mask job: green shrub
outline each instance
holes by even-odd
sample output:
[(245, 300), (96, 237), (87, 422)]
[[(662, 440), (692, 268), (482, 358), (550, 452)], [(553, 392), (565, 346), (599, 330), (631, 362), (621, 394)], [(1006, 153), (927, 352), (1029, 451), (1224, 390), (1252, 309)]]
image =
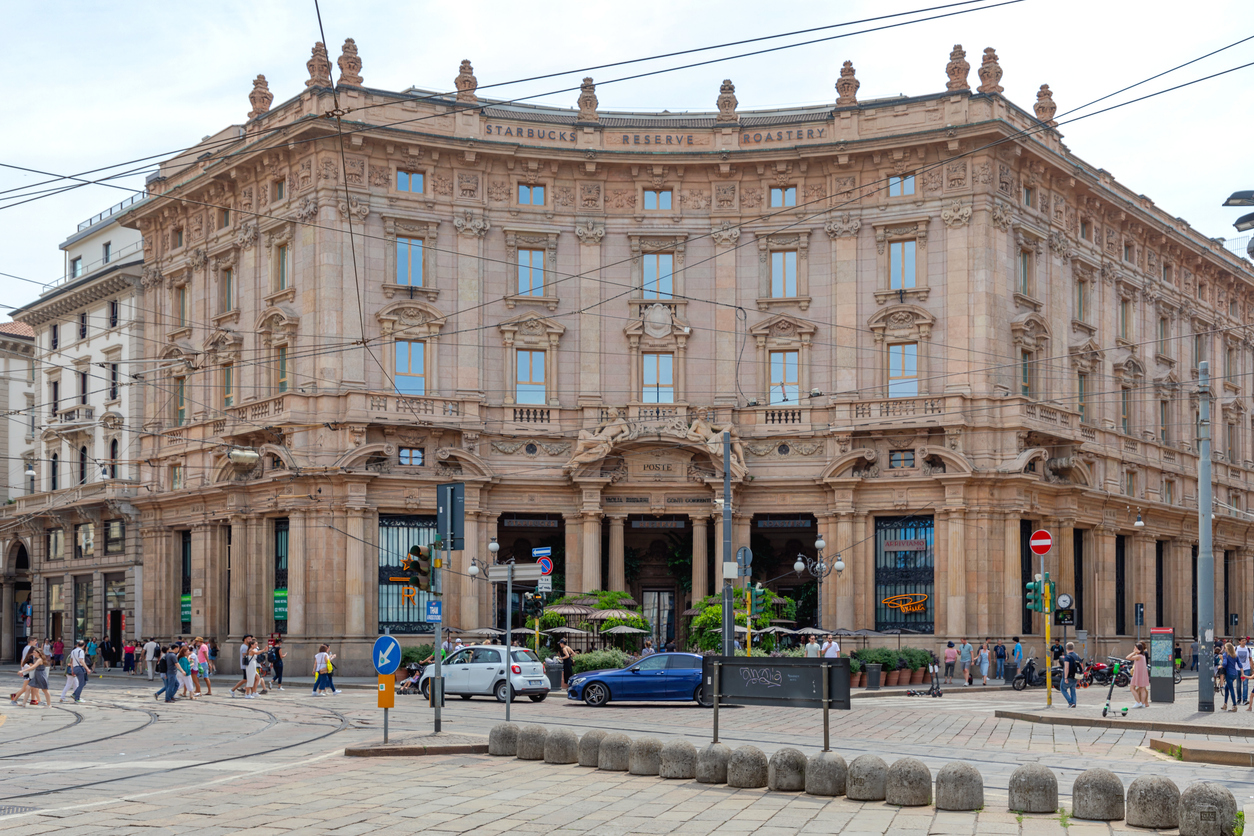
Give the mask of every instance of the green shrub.
[(576, 655), (573, 660), (573, 669), (576, 674), (592, 670), (611, 669), (616, 669), (624, 667), (630, 663), (633, 657), (622, 651), (615, 648), (610, 648)]
[(403, 648), (402, 652), (401, 663), (402, 667), (412, 664), (420, 664), (430, 656), (432, 652), (432, 645), (427, 644)]
[(856, 658), (850, 658), (850, 671), (854, 674), (859, 673), (862, 669), (862, 663)]

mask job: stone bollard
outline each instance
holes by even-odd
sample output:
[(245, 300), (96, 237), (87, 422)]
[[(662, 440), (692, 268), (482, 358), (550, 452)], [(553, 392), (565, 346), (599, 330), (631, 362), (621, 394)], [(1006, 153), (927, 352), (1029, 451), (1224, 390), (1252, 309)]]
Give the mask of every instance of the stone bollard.
[(805, 777), (805, 792), (810, 795), (823, 796), (839, 796), (845, 794), (848, 769), (845, 760), (839, 755), (831, 751), (814, 755), (808, 760)]
[(795, 748), (783, 748), (771, 755), (768, 764), (768, 777), (767, 786), (771, 791), (798, 792), (805, 790), (806, 782), (807, 760), (804, 754)]
[(1084, 771), (1073, 783), (1072, 795), (1073, 803), (1072, 817), (1078, 819), (1105, 821), (1123, 820), (1124, 816), (1124, 788), (1119, 778), (1109, 770), (1095, 767)]
[(1126, 823), (1132, 826), (1164, 830), (1177, 828), (1179, 823), (1180, 792), (1176, 784), (1169, 778), (1152, 775), (1144, 775), (1133, 780), (1126, 793)]
[(697, 782), (711, 784), (722, 784), (727, 782), (727, 774), (728, 766), (731, 756), (731, 749), (720, 743), (712, 743), (698, 754), (696, 765), (695, 776)]
[(851, 801), (883, 801), (886, 796), (886, 783), (888, 768), (884, 761), (875, 755), (865, 754), (854, 759), (849, 765), (847, 774), (846, 795)]
[(544, 745), (544, 762), (551, 764), (570, 764), (578, 762), (579, 739), (573, 731), (566, 729), (561, 729), (550, 732), (547, 736)]
[(662, 747), (660, 758), (659, 777), (666, 779), (694, 779), (696, 774), (697, 754), (694, 746), (686, 740), (670, 741)]
[(545, 753), (545, 743), (548, 731), (543, 727), (538, 725), (528, 725), (521, 728), (518, 735), (516, 747), (516, 752), (518, 759), (529, 760), (543, 760)]
[(938, 810), (953, 811), (974, 811), (984, 807), (984, 789), (982, 776), (976, 767), (964, 762), (950, 762), (938, 771), (935, 781), (935, 804)]
[(518, 726), (512, 723), (498, 723), (492, 727), (489, 736), (489, 754), (495, 756), (516, 756), (519, 731)]
[(928, 767), (919, 760), (907, 757), (899, 759), (888, 769), (885, 786), (885, 800), (887, 804), (906, 807), (928, 806), (931, 802), (932, 776)]
[(1224, 786), (1218, 783), (1200, 782), (1189, 785), (1181, 794), (1178, 817), (1180, 836), (1232, 836), (1238, 809), (1234, 795)]
[(767, 786), (768, 770), (768, 760), (765, 754), (758, 748), (750, 745), (746, 745), (738, 748), (733, 752), (727, 766), (727, 783), (729, 787), (742, 788), (758, 788)]
[(586, 732), (579, 741), (578, 754), (578, 765), (585, 767), (597, 768), (599, 764), (599, 746), (608, 733), (603, 730), (597, 729)]
[(608, 771), (627, 771), (629, 767), (629, 761), (631, 741), (627, 735), (619, 733), (611, 733), (601, 740), (599, 748), (598, 763), (598, 769)]
[(1015, 812), (1038, 813), (1055, 813), (1059, 808), (1057, 779), (1050, 769), (1039, 764), (1025, 764), (1015, 769), (1009, 781), (1009, 800), (1008, 809)]
[(663, 745), (659, 739), (651, 737), (645, 737), (632, 742), (629, 753), (629, 772), (633, 775), (658, 775), (660, 770), (660, 762)]

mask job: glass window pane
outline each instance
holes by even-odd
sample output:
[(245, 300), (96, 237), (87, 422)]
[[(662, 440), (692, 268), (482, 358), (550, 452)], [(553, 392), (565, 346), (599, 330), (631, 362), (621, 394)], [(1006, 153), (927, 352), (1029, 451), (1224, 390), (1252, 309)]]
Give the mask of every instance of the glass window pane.
[(533, 205), (543, 205), (545, 201), (545, 187), (541, 185), (533, 187), (532, 192), (532, 201)]
[(772, 296), (779, 298), (786, 295), (784, 288), (785, 279), (784, 266), (784, 253), (780, 252), (776, 252), (772, 254)]
[(673, 207), (671, 201), (672, 193), (670, 190), (666, 190), (659, 193), (659, 208), (663, 210), (669, 210)]
[(404, 238), (397, 238), (397, 266), (396, 283), (399, 285), (408, 285), (410, 272), (410, 249), (409, 247), (410, 239)]
[(644, 210), (653, 210), (657, 209), (658, 193), (647, 189), (644, 193)]

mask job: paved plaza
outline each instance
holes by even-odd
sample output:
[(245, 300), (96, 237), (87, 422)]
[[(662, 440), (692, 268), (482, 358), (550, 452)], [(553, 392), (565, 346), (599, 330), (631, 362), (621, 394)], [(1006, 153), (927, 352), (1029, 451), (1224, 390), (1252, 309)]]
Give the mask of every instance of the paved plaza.
[[(986, 807), (980, 812), (959, 814), (700, 784), (476, 755), (429, 756), (422, 758), (345, 758), (342, 750), (381, 739), (382, 712), (365, 681), (345, 680), (339, 696), (314, 698), (303, 684), (248, 701), (224, 695), (235, 678), (221, 677), (218, 695), (169, 706), (156, 702), (146, 680), (114, 676), (91, 679), (82, 704), (22, 709), (5, 706), (0, 727), (0, 831), (132, 834), (333, 833), (348, 836), (397, 828), (404, 832), (493, 834), (509, 832), (619, 834), (646, 833), (862, 834), (867, 833), (1102, 833), (1126, 827), (1006, 813), (1006, 788), (1010, 773), (1021, 763), (1040, 762), (1057, 772), (1066, 808), (1072, 779), (1090, 765), (1106, 766), (1128, 783), (1139, 774), (1169, 775), (1181, 788), (1196, 780), (1223, 781), (1242, 804), (1254, 802), (1254, 770), (1183, 763), (1148, 749), (1149, 731), (1041, 725), (994, 717), (997, 709), (1024, 710), (1043, 706), (1042, 690), (1020, 693), (959, 687), (940, 700), (899, 696), (856, 700), (851, 712), (832, 712), (832, 747), (848, 760), (869, 751), (889, 761), (904, 754), (920, 758), (934, 771), (953, 759), (972, 762), (985, 777)], [(521, 699), (510, 708), (513, 721), (584, 731), (597, 728), (707, 743), (712, 712), (687, 704), (615, 704), (596, 710), (554, 695), (540, 704)], [(792, 745), (811, 755), (822, 746), (820, 711), (742, 707), (721, 710), (721, 741), (732, 747), (751, 743), (767, 752)], [(504, 704), (478, 699), (450, 701), (444, 711), (444, 730), (461, 736), (483, 735), (504, 717)], [(398, 697), (389, 721), (393, 741), (430, 733), (433, 712), (420, 697)], [(1134, 713), (1188, 715), (1197, 694), (1186, 681), (1177, 703)], [(1253, 727), (1250, 713), (1206, 715), (1207, 722)], [(1098, 714), (1106, 693), (1089, 690), (1076, 711)], [(1254, 746), (1248, 738), (1214, 737)]]

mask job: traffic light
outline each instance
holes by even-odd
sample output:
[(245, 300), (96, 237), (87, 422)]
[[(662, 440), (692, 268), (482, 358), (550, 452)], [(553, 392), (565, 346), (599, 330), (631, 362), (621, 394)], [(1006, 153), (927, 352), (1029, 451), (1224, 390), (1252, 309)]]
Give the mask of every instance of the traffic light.
[(765, 612), (766, 606), (766, 591), (762, 586), (760, 582), (751, 589), (751, 616), (757, 616)]
[(524, 608), (527, 613), (538, 618), (543, 614), (544, 604), (544, 596), (542, 592), (534, 592), (524, 593), (523, 600)]
[(404, 568), (412, 573), (412, 577), (414, 584), (420, 591), (431, 592), (431, 568), (432, 546), (415, 545), (410, 548), (408, 557), (405, 562)]
[(1043, 612), (1043, 582), (1038, 574), (1037, 578), (1025, 585), (1027, 595), (1027, 609), (1034, 612)]

